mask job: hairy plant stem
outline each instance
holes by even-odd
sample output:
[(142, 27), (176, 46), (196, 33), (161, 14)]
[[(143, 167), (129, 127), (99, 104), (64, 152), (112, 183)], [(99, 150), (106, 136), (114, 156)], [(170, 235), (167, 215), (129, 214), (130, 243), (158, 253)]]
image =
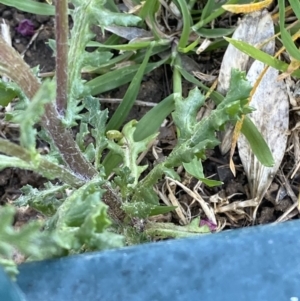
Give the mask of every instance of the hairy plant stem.
[(55, 8), (56, 8), (55, 19), (56, 45), (56, 84), (56, 104), (57, 110), (60, 115), (64, 115), (67, 105), (68, 78), (68, 33), (69, 29), (68, 24), (68, 0), (60, 0), (56, 1)]
[(88, 180), (95, 176), (97, 172), (93, 166), (87, 161), (79, 149), (74, 139), (73, 138), (70, 130), (66, 129), (58, 115), (56, 108), (51, 103), (45, 105), (45, 114), (42, 118), (42, 126), (47, 130), (54, 142), (56, 146), (59, 150), (68, 166), (77, 176), (83, 180)]
[[(49, 103), (45, 105), (45, 114), (42, 118), (41, 124), (50, 135), (61, 154), (64, 160), (71, 170), (68, 175), (59, 175), (58, 165), (51, 165), (50, 162), (41, 163), (46, 169), (54, 172), (60, 178), (75, 187), (80, 186), (82, 182), (85, 182), (94, 177), (97, 173), (96, 169), (87, 161), (79, 149), (70, 131), (65, 128), (53, 103)], [(0, 74), (8, 77), (18, 84), (28, 99), (32, 99), (40, 87), (40, 83), (34, 75), (27, 64), (23, 60), (21, 56), (10, 46), (0, 37)], [(113, 220), (118, 223), (122, 223), (124, 219), (124, 212), (121, 207), (122, 203), (120, 196), (113, 190), (109, 184), (104, 184), (103, 187), (106, 191), (103, 200), (109, 207), (109, 213)], [(27, 161), (26, 153), (23, 148), (14, 144), (16, 152), (14, 153), (5, 150), (5, 145), (1, 151), (10, 155), (14, 155), (23, 160)], [(39, 167), (34, 171), (39, 172)]]
[[(91, 164), (84, 157), (73, 138), (71, 132), (65, 128), (53, 103), (45, 104), (45, 114), (42, 118), (42, 125), (50, 135), (66, 163), (73, 172), (82, 180), (87, 180), (95, 176), (97, 172)], [(28, 99), (32, 99), (40, 87), (40, 84), (38, 80), (34, 75), (27, 64), (25, 63), (20, 55), (0, 37), (0, 56), (2, 59), (0, 63), (0, 73), (10, 78), (19, 85)]]

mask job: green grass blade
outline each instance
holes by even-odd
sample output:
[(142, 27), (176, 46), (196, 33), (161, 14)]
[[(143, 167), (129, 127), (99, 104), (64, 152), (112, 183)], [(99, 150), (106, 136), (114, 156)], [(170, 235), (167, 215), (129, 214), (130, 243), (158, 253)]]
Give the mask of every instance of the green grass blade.
[[(107, 38), (104, 43), (106, 45), (115, 45), (120, 43), (120, 37), (115, 34), (110, 35), (112, 36), (107, 37)], [(92, 42), (94, 41), (91, 41), (88, 43)]]
[(55, 7), (51, 5), (30, 0), (22, 0), (24, 1), (18, 0), (0, 0), (0, 4), (1, 3), (8, 6), (16, 8), (21, 11), (39, 15), (55, 15)]
[(158, 0), (146, 0), (146, 1), (143, 6), (139, 14), (140, 17), (144, 20), (152, 15), (154, 16), (156, 12), (157, 12), (159, 8), (159, 4)]
[(83, 67), (82, 72), (96, 73), (101, 74), (105, 74), (109, 72), (112, 69), (118, 65), (116, 64), (120, 64), (125, 61), (128, 61), (129, 59), (133, 54), (133, 52), (126, 52), (124, 53), (119, 55), (111, 59), (107, 62), (102, 64), (98, 67), (88, 66)]
[[(167, 52), (170, 52), (170, 42), (169, 40), (169, 44), (165, 45), (158, 45), (154, 47), (152, 51), (152, 55), (158, 54), (159, 56), (163, 53), (165, 54), (160, 58), (164, 58), (167, 56)], [(143, 61), (145, 54), (145, 49), (143, 49), (139, 51), (134, 55), (133, 54), (132, 61), (134, 61), (136, 63), (140, 63)]]
[(180, 52), (183, 53), (187, 53), (194, 50), (197, 45), (199, 44), (200, 38), (199, 36), (198, 38), (186, 47), (182, 49), (180, 49)]
[(300, 8), (299, 1), (297, 0), (289, 0), (291, 6), (298, 19), (299, 21), (300, 19)]
[(114, 0), (108, 0), (107, 2), (106, 0), (105, 7), (105, 8), (113, 12), (117, 13), (121, 12), (120, 11)]
[(203, 37), (208, 38), (222, 38), (220, 37), (231, 35), (235, 30), (235, 28), (215, 28), (213, 29), (201, 28), (197, 30), (196, 33)]
[[(279, 19), (280, 29), (282, 41), (288, 53), (295, 59), (299, 61), (300, 61), (300, 52), (293, 41), (291, 36), (288, 32), (285, 27), (285, 2), (284, 0), (280, 0), (278, 1), (279, 7), (279, 14), (280, 18)], [(298, 7), (299, 5), (299, 0), (298, 2)]]
[(111, 150), (104, 159), (102, 164), (103, 164), (105, 171), (106, 176), (109, 176), (116, 167), (122, 163), (123, 159), (121, 156), (114, 154)]
[(129, 44), (117, 45), (107, 45), (94, 41), (92, 41), (88, 43), (88, 46), (91, 47), (105, 48), (118, 50), (127, 51), (133, 51), (149, 47), (149, 45), (153, 42), (151, 41), (146, 41), (134, 42)]
[[(114, 70), (103, 75), (97, 77), (90, 81), (85, 84), (90, 91), (91, 95), (95, 95), (106, 92), (121, 86), (130, 82), (134, 77), (140, 66), (140, 64), (129, 66), (120, 69)], [(154, 63), (149, 63), (145, 69), (145, 74), (149, 73), (163, 64), (168, 58), (164, 59)]]
[(145, 57), (136, 74), (130, 84), (121, 103), (117, 109), (108, 123), (106, 129), (107, 131), (111, 130), (115, 130), (119, 129), (127, 117), (135, 101), (138, 94), (141, 82), (150, 57), (152, 52), (153, 46), (155, 44), (152, 44), (147, 51)]
[(171, 94), (159, 103), (148, 112), (144, 115), (138, 123), (134, 134), (134, 140), (136, 141), (140, 141), (153, 134), (157, 132), (159, 129), (164, 120), (174, 109), (174, 96), (175, 95)]
[(180, 7), (183, 21), (183, 28), (180, 37), (179, 43), (178, 45), (179, 49), (181, 49), (185, 48), (188, 42), (189, 35), (191, 28), (191, 21), (189, 9), (186, 1), (184, 0), (177, 0), (178, 3)]
[(244, 135), (248, 141), (251, 147), (251, 149), (258, 160), (265, 166), (270, 167), (274, 165), (274, 160), (271, 152), (268, 145), (254, 124), (248, 116), (245, 116), (245, 117), (241, 131)]
[[(209, 15), (209, 16), (195, 24), (192, 28), (193, 31), (196, 31), (202, 27), (215, 19), (224, 13), (226, 11), (221, 7), (220, 7)], [(225, 3), (221, 3), (224, 4), (235, 4), (241, 1), (239, 0), (230, 0)]]
[(208, 0), (206, 4), (205, 5), (205, 6), (202, 11), (201, 18), (200, 20), (202, 21), (206, 18), (212, 13), (215, 8), (216, 4), (215, 0)]
[[(233, 45), (238, 49), (243, 52), (255, 59), (260, 61), (282, 72), (286, 72), (288, 68), (289, 65), (277, 59), (247, 43), (229, 38), (224, 37), (225, 41), (226, 40)], [(300, 78), (300, 70), (297, 70), (292, 73), (292, 75), (298, 78)]]
[(161, 38), (159, 32), (157, 31), (157, 27), (155, 14), (156, 14), (158, 10), (160, 5), (158, 0), (146, 0), (139, 14), (139, 18), (140, 17), (144, 20), (148, 19), (147, 20), (151, 23), (152, 30), (151, 30), (156, 39), (158, 40)]
[[(154, 42), (150, 40), (148, 41), (142, 41), (134, 42), (127, 44), (111, 45), (113, 44), (104, 44), (94, 41), (90, 41), (87, 46), (90, 47), (96, 47), (99, 49), (110, 49), (126, 51), (135, 51), (149, 47), (151, 43), (153, 43)], [(157, 42), (155, 42), (155, 46), (153, 47), (157, 48), (161, 46), (167, 46), (171, 43), (169, 42), (171, 41), (162, 39)]]

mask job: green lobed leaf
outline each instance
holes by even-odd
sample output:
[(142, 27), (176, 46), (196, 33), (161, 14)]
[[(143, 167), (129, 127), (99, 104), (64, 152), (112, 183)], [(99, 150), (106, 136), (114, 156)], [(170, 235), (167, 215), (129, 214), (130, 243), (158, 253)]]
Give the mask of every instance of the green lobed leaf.
[(168, 166), (162, 166), (162, 171), (165, 175), (166, 176), (178, 181), (181, 181), (180, 177), (176, 171), (172, 169), (167, 167)]
[(176, 125), (179, 132), (179, 142), (188, 139), (193, 133), (195, 129), (196, 122), (196, 117), (200, 107), (204, 104), (205, 98), (200, 92), (197, 87), (189, 92), (189, 94), (187, 98), (175, 101), (175, 111), (172, 115), (174, 121)]
[[(77, 3), (73, 3), (76, 7), (72, 14), (73, 24), (74, 22), (71, 32), (71, 37), (69, 41), (70, 46), (68, 53), (68, 96), (67, 109), (64, 118), (64, 123), (69, 127), (75, 125), (76, 121), (79, 117), (78, 114), (80, 110), (78, 107), (79, 103), (78, 100), (81, 95), (84, 94), (84, 87), (81, 76), (81, 70), (83, 67), (86, 60), (86, 47), (88, 42), (94, 37), (94, 33), (91, 32), (91, 25), (97, 21), (92, 16), (94, 15), (90, 11), (91, 1), (85, 2), (81, 1)], [(103, 7), (103, 3), (99, 3), (99, 7)]]
[(117, 13), (110, 11), (103, 7), (99, 7), (99, 5), (97, 1), (93, 1), (92, 4), (89, 9), (90, 15), (94, 15), (94, 17), (98, 22), (99, 26), (101, 26), (103, 30), (105, 26), (112, 25), (118, 25), (127, 27), (128, 26), (135, 26), (141, 21), (140, 17), (129, 14), (121, 13)]
[(8, 276), (14, 281), (16, 280), (16, 275), (18, 275), (18, 271), (16, 263), (12, 260), (8, 260), (0, 257), (0, 264)]
[[(272, 165), (273, 159), (270, 150), (261, 134), (260, 134), (253, 123), (252, 126), (250, 122), (244, 122), (242, 130), (249, 142), (254, 153), (257, 157), (260, 162), (266, 166)], [(180, 70), (183, 76), (189, 81), (200, 87), (206, 91), (209, 89), (196, 79), (185, 70), (181, 68)], [(223, 101), (224, 97), (220, 94), (214, 91), (211, 95), (212, 100), (217, 104), (219, 104)], [(259, 50), (254, 47), (250, 52), (256, 55)], [(259, 147), (255, 141), (260, 141), (262, 147)], [(234, 44), (237, 42), (238, 43), (241, 41), (233, 41), (234, 45), (237, 47), (238, 44)], [(250, 119), (246, 116), (245, 119), (247, 121)], [(253, 46), (249, 45), (251, 49), (251, 47)], [(288, 66), (286, 64), (286, 69)], [(263, 55), (265, 54), (263, 51)], [(273, 58), (270, 56), (272, 60)], [(299, 75), (300, 77), (300, 72)]]
[(95, 159), (95, 148), (93, 144), (94, 143), (88, 143), (90, 144), (86, 145), (85, 138), (88, 138), (90, 133), (89, 129), (88, 128), (88, 124), (82, 121), (80, 124), (79, 131), (76, 135), (76, 142), (81, 151), (89, 162), (93, 162)]
[(101, 67), (103, 64), (107, 64), (112, 58), (113, 57), (113, 53), (108, 51), (101, 51), (98, 49), (92, 52), (85, 52), (83, 55), (83, 61), (82, 63), (86, 66), (97, 68)]
[[(181, 162), (187, 163), (193, 160), (195, 154), (204, 159), (204, 152), (206, 148), (211, 148), (217, 145), (219, 142), (215, 137), (215, 131), (219, 130), (227, 121), (236, 121), (241, 115), (247, 112), (246, 108), (247, 100), (251, 90), (251, 86), (246, 79), (244, 72), (239, 72), (233, 69), (232, 74), (230, 87), (226, 96), (222, 102), (211, 113), (208, 117), (203, 118), (200, 122), (196, 123), (196, 117), (194, 113), (190, 114), (189, 112), (193, 112), (197, 109), (193, 98), (187, 98), (185, 104), (185, 113), (190, 115), (188, 117), (180, 115), (182, 108), (181, 102), (175, 100), (174, 122), (181, 132), (183, 127), (190, 127), (190, 131), (185, 131), (183, 136), (180, 133), (180, 144), (178, 144), (166, 160), (167, 166), (175, 166)], [(186, 123), (184, 118), (187, 118)]]
[(157, 135), (157, 133), (147, 137), (144, 139), (137, 142), (133, 138), (136, 127), (137, 121), (133, 120), (126, 124), (123, 128), (122, 133), (123, 138), (121, 138), (118, 142), (112, 141), (114, 140), (109, 141), (108, 146), (109, 149), (123, 158), (123, 166), (128, 167), (131, 172), (131, 176), (135, 179), (132, 185), (133, 188), (138, 182), (139, 178), (141, 174), (148, 166), (139, 166), (136, 162), (139, 154), (146, 150), (149, 144)]
[(202, 162), (195, 156), (191, 162), (187, 163), (183, 163), (183, 165), (186, 171), (191, 175), (202, 182), (209, 187), (213, 187), (222, 185), (223, 183), (224, 182), (209, 179), (204, 176)]
[[(121, 236), (116, 235), (112, 233), (105, 233), (106, 229), (111, 225), (111, 221), (109, 220), (107, 212), (108, 206), (101, 202), (97, 207), (86, 216), (79, 230), (76, 234), (80, 241), (87, 246), (92, 250), (102, 250), (122, 245), (121, 239), (122, 240)], [(98, 197), (98, 193), (94, 193), (93, 195), (89, 195), (85, 200), (85, 204), (94, 203), (99, 200), (95, 199)], [(110, 239), (108, 235), (115, 236), (114, 238), (119, 240), (110, 245)]]
[(13, 226), (13, 221), (15, 213), (15, 208), (9, 206), (0, 207), (0, 258), (1, 256), (0, 264), (5, 262), (4, 268), (7, 267), (9, 272), (16, 273), (16, 268), (12, 268), (15, 266), (13, 259), (14, 250), (18, 250), (22, 254), (37, 259), (43, 259), (58, 255), (62, 256), (62, 249), (55, 243), (55, 236), (41, 231), (42, 225), (41, 221), (30, 221), (16, 231)]
[(132, 185), (134, 182), (134, 178), (131, 174), (131, 170), (126, 166), (124, 167), (116, 168), (114, 171), (117, 176), (113, 180), (116, 185), (120, 190), (121, 196), (122, 194), (122, 199), (125, 200), (129, 198), (132, 193)]
[(43, 156), (45, 159), (55, 164), (59, 164), (62, 165), (64, 164), (64, 160), (63, 160), (61, 155), (59, 151), (55, 145), (52, 139), (49, 134), (45, 129), (41, 128), (40, 131), (38, 131), (37, 135), (39, 140), (40, 139), (49, 145), (49, 149), (48, 153)]
[(74, 25), (73, 26), (71, 33), (68, 68), (69, 72), (68, 81), (68, 101), (66, 113), (63, 122), (69, 127), (76, 125), (76, 120), (81, 117), (77, 114), (81, 111), (82, 107), (78, 105), (78, 99), (85, 96), (97, 94), (99, 93), (91, 93), (89, 86), (84, 86), (81, 79), (81, 71), (86, 62), (89, 66), (92, 63), (99, 66), (103, 59), (107, 62), (112, 54), (102, 51), (99, 52), (104, 55), (95, 56), (97, 52), (90, 54), (86, 52), (87, 45), (95, 34), (91, 30), (91, 25), (99, 25), (104, 30), (105, 26), (117, 24), (116, 25), (128, 26), (135, 25), (140, 21), (139, 17), (128, 14), (111, 12), (105, 8), (105, 1), (100, 1), (93, 0), (89, 1), (74, 1), (73, 3), (76, 7), (72, 15)]
[(124, 202), (122, 206), (122, 208), (126, 213), (131, 218), (135, 217), (143, 219), (146, 219), (157, 206), (159, 206), (159, 200), (156, 194), (153, 189), (153, 187), (149, 187), (145, 185), (141, 185), (139, 188), (135, 189), (135, 193), (134, 196), (130, 202)]
[(106, 129), (106, 124), (108, 117), (108, 110), (100, 110), (100, 104), (99, 100), (91, 96), (85, 98), (83, 102), (85, 107), (88, 111), (86, 115), (87, 120), (93, 128), (91, 131), (92, 136), (95, 138), (95, 163), (94, 163), (97, 170), (100, 168), (100, 161), (102, 156), (102, 152), (103, 152), (107, 145), (107, 139), (105, 135)]
[(86, 147), (84, 142), (85, 138), (89, 133), (88, 124), (84, 122), (81, 122), (80, 124), (79, 131), (76, 135), (76, 142), (81, 151), (84, 152)]
[[(21, 207), (28, 206), (28, 205), (33, 208), (47, 216), (52, 216), (56, 211), (62, 202), (62, 198), (66, 197), (66, 189), (70, 187), (67, 185), (63, 185), (57, 186), (49, 182), (44, 184), (46, 189), (36, 189), (29, 185), (26, 185), (21, 188), (22, 195), (15, 201), (14, 200), (14, 205)], [(57, 197), (60, 196), (60, 198)]]
[(0, 81), (0, 106), (7, 106), (18, 94), (15, 90), (8, 87), (7, 86), (3, 81)]
[(81, 252), (87, 250), (101, 250), (115, 247), (119, 247), (123, 245), (123, 238), (115, 233), (109, 232), (108, 227), (112, 224), (107, 213), (108, 206), (102, 202), (104, 191), (101, 187), (104, 182), (101, 177), (95, 177), (92, 180), (73, 192), (70, 196), (66, 198), (53, 217), (48, 221), (47, 228), (50, 230), (55, 229), (58, 238), (57, 239), (61, 247), (65, 249), (69, 252)]
[[(14, 107), (15, 110), (17, 110), (19, 106), (23, 106), (25, 105), (24, 104), (29, 102), (27, 98), (23, 92), (17, 84), (13, 82), (9, 81), (7, 82), (0, 79), (0, 104), (1, 106), (5, 106), (17, 97), (19, 97), (19, 101)], [(9, 112), (10, 114), (14, 114), (14, 110), (13, 112)], [(6, 121), (9, 117), (6, 116)], [(21, 104), (18, 103), (24, 103), (23, 104), (23, 105)], [(6, 115), (10, 115), (8, 113)]]
[(52, 81), (45, 81), (40, 88), (30, 103), (28, 104), (26, 109), (21, 113), (15, 117), (14, 121), (20, 123), (20, 132), (21, 130), (20, 141), (22, 146), (27, 149), (34, 155), (36, 152), (36, 140), (35, 138), (36, 134), (36, 130), (33, 128), (34, 124), (38, 122), (41, 117), (44, 113), (44, 105), (51, 102), (55, 99), (55, 83)]
[[(215, 136), (216, 131), (220, 129), (227, 121), (235, 122), (243, 115), (249, 111), (247, 104), (247, 99), (249, 96), (251, 89), (250, 83), (246, 80), (245, 73), (233, 69), (228, 94), (224, 99), (209, 116), (204, 118), (197, 123), (193, 118), (189, 118), (185, 117), (190, 124), (195, 124), (193, 132), (189, 131), (185, 132), (186, 136), (176, 146), (164, 161), (154, 166), (152, 170), (137, 185), (133, 199), (139, 199), (139, 192), (151, 187), (162, 177), (165, 167), (170, 169), (182, 165), (183, 162), (188, 163), (193, 161), (195, 157), (203, 159), (205, 158), (205, 151), (218, 145), (219, 143)], [(176, 112), (176, 110), (181, 109), (181, 99), (175, 99), (175, 115), (180, 113), (180, 111)], [(193, 110), (195, 105), (192, 97), (185, 104)], [(143, 195), (144, 202), (148, 202), (147, 195)], [(184, 120), (183, 117), (178, 117), (177, 120)], [(190, 112), (186, 108), (185, 112)], [(176, 125), (176, 119), (174, 119), (175, 123)]]
[(222, 108), (226, 106), (236, 100), (240, 100), (244, 101), (244, 106), (247, 102), (247, 98), (249, 97), (250, 92), (252, 88), (251, 84), (247, 81), (245, 72), (243, 72), (236, 70), (232, 70), (231, 75), (230, 86), (226, 95), (224, 99), (219, 105), (218, 107)]

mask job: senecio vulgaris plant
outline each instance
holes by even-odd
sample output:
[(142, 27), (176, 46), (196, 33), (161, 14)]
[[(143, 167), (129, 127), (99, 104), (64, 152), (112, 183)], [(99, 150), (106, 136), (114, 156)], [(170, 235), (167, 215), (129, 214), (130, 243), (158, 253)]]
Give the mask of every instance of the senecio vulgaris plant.
[[(137, 26), (141, 20), (139, 16), (108, 11), (103, 0), (71, 0), (74, 10), (68, 11), (68, 0), (56, 1), (55, 13), (56, 29), (55, 53), (56, 57), (56, 73), (54, 79), (41, 81), (33, 70), (29, 68), (18, 53), (0, 37), (0, 73), (12, 81), (1, 81), (2, 90), (13, 99), (16, 95), (19, 99), (13, 112), (7, 113), (6, 120), (20, 124), (20, 144), (16, 144), (0, 137), (0, 168), (15, 167), (34, 171), (51, 180), (42, 191), (27, 185), (22, 188), (23, 195), (16, 201), (16, 205), (30, 205), (43, 213), (46, 218), (43, 223), (32, 222), (23, 227), (18, 233), (11, 227), (14, 211), (11, 207), (4, 207), (0, 212), (0, 248), (1, 262), (11, 272), (17, 272), (11, 259), (14, 246), (31, 259), (40, 259), (77, 253), (89, 250), (100, 250), (121, 246), (133, 240), (132, 235), (143, 237), (163, 233), (158, 224), (147, 223), (148, 217), (174, 210), (171, 206), (161, 206), (153, 187), (164, 175), (180, 180), (174, 168), (184, 164), (185, 169), (205, 181), (200, 160), (205, 159), (205, 151), (216, 146), (219, 142), (214, 135), (226, 122), (236, 122), (241, 116), (250, 112), (247, 101), (251, 88), (244, 75), (238, 71), (232, 71), (231, 86), (227, 95), (209, 115), (200, 121), (195, 120), (198, 110), (204, 104), (205, 98), (197, 88), (191, 90), (187, 98), (182, 97), (180, 72), (176, 66), (181, 62), (177, 51), (182, 43), (178, 45), (171, 40), (163, 40), (156, 36), (147, 46), (145, 56), (124, 98), (131, 96), (131, 104), (119, 107), (112, 118), (108, 121), (108, 110), (101, 110), (99, 100), (91, 95), (90, 87), (81, 78), (82, 67), (105, 64), (112, 59), (112, 53), (108, 51), (87, 52), (86, 48), (93, 37), (91, 25), (99, 25), (103, 30), (107, 26), (116, 25), (124, 27)], [(142, 126), (144, 122), (130, 121), (120, 130), (137, 94), (136, 88), (140, 83), (152, 50), (168, 43), (172, 46), (170, 56), (164, 60), (169, 60), (174, 67), (174, 92), (163, 105), (171, 107), (172, 115), (178, 134), (178, 142), (169, 156), (153, 167), (147, 175), (141, 176), (148, 166), (137, 165), (137, 158), (157, 136), (157, 128), (151, 131)], [(45, 155), (40, 153), (36, 146), (37, 139), (47, 142), (51, 151)], [(146, 224), (145, 232), (134, 225), (136, 220), (143, 220)], [(73, 27), (69, 38), (68, 13), (73, 17)], [(201, 228), (198, 223), (194, 228), (195, 233), (205, 232), (208, 228)], [(74, 139), (71, 128), (79, 126), (79, 131)], [(94, 141), (86, 144), (85, 139), (89, 134)], [(112, 170), (116, 173), (112, 180), (108, 178)], [(103, 152), (109, 152), (104, 159)]]

